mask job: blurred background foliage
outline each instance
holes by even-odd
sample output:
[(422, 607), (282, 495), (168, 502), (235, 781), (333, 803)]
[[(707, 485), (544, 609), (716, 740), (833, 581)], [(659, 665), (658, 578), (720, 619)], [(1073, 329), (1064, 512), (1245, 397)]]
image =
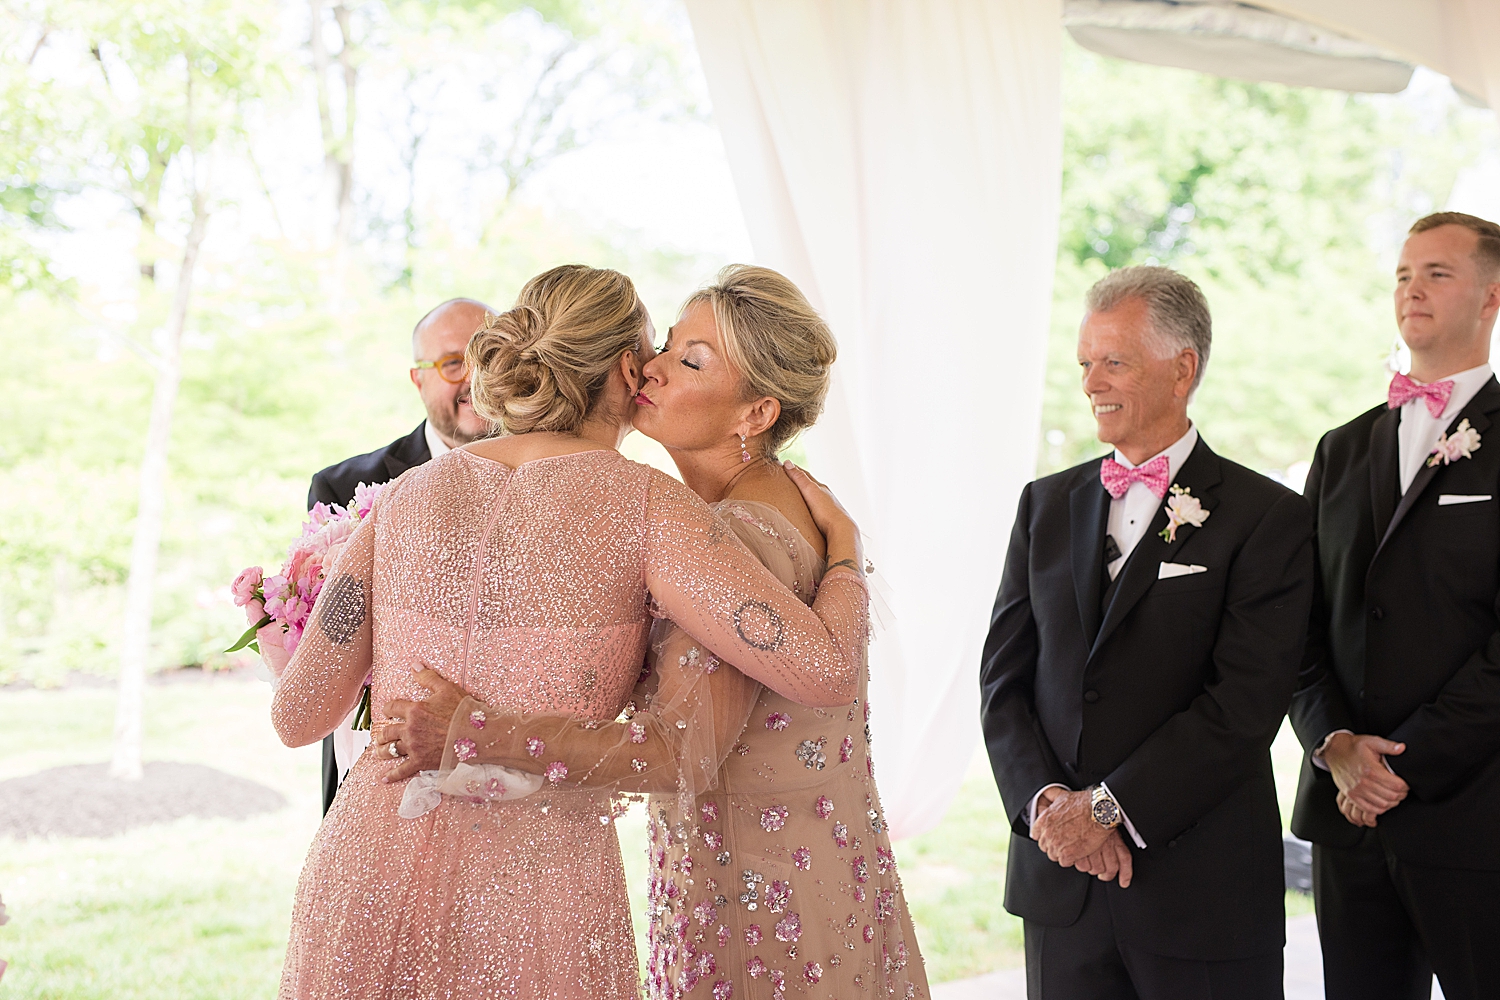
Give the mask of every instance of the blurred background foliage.
[[(565, 177), (578, 155), (651, 128), (705, 129), (708, 103), (684, 13), (672, 0), (452, 0), (229, 0), (101, 4), (70, 0), (0, 0), (0, 459), (0, 681), (55, 685), (73, 671), (112, 674), (153, 373), (146, 361), (162, 336), (191, 210), (178, 150), (185, 38), (193, 42), (195, 71), (225, 96), (195, 104), (212, 212), (182, 350), (182, 380), (171, 443), (167, 515), (154, 612), (152, 666), (228, 666), (222, 650), (240, 629), (225, 584), (246, 563), (276, 564), (300, 517), (312, 472), (410, 431), (422, 414), (405, 374), (410, 324), (438, 300), (462, 293), (503, 308), (530, 274), (568, 259), (621, 268), (635, 278), (662, 332), (685, 295), (727, 261), (721, 246), (665, 245), (656, 235), (543, 192), (546, 177)], [(1380, 400), (1393, 340), (1386, 279), (1406, 224), (1445, 203), (1456, 178), (1495, 146), (1493, 115), (1464, 109), (1441, 87), (1422, 97), (1370, 97), (1236, 82), (1101, 59), (1069, 45), (1065, 55), (1064, 186), (1039, 473), (1100, 453), (1078, 381), (1072, 346), (1084, 290), (1110, 267), (1153, 261), (1179, 268), (1203, 283), (1215, 311), (1215, 350), (1194, 415), (1221, 453), (1278, 475), (1309, 457), (1318, 434)]]

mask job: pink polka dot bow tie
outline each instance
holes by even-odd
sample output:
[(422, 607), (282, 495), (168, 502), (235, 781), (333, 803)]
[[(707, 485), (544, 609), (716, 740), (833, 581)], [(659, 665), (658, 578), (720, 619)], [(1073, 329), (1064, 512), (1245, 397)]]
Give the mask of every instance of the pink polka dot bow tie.
[(1446, 408), (1454, 387), (1454, 381), (1450, 379), (1424, 384), (1417, 383), (1404, 374), (1396, 374), (1391, 381), (1388, 392), (1388, 408), (1395, 409), (1415, 399), (1424, 398), (1430, 414), (1435, 418), (1440, 416)]
[(1140, 467), (1128, 468), (1112, 458), (1105, 458), (1100, 468), (1100, 478), (1103, 485), (1112, 498), (1118, 499), (1124, 496), (1132, 484), (1138, 482), (1143, 484), (1159, 499), (1165, 496), (1170, 485), (1169, 462), (1165, 455), (1160, 455)]

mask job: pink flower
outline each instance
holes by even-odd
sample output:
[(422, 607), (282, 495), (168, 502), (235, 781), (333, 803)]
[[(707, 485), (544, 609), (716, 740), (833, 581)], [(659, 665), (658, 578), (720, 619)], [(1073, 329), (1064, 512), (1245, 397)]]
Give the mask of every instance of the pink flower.
[(555, 761), (548, 764), (545, 770), (545, 776), (549, 782), (556, 784), (561, 782), (567, 777), (568, 771), (566, 764), (560, 761)]
[(896, 862), (893, 851), (880, 846), (876, 846), (877, 866), (880, 874), (884, 875), (896, 867)]
[(863, 929), (863, 939), (865, 943), (872, 943), (875, 936), (874, 928), (870, 925), (866, 924)]
[(1427, 463), (1430, 467), (1441, 463), (1447, 466), (1461, 458), (1471, 458), (1474, 451), (1478, 450), (1481, 444), (1481, 434), (1470, 426), (1469, 421), (1466, 417), (1454, 431), (1452, 435), (1441, 435)]
[(712, 993), (714, 1000), (731, 1000), (733, 993), (733, 985), (731, 981), (723, 980), (719, 980), (714, 983)]
[(785, 943), (794, 943), (800, 938), (802, 931), (799, 913), (789, 913), (775, 926), (776, 939)]
[(816, 813), (820, 819), (825, 819), (833, 813), (834, 809), (834, 804), (832, 800), (825, 796), (820, 795), (816, 801), (815, 806)]
[(717, 851), (722, 845), (722, 836), (718, 831), (706, 830), (702, 835), (705, 846), (712, 850)]
[(719, 817), (719, 811), (717, 803), (713, 801), (706, 801), (701, 804), (700, 810), (702, 817), (704, 823), (711, 823), (716, 821)]
[(811, 860), (811, 852), (807, 847), (802, 846), (793, 851), (793, 856), (794, 866), (799, 870), (806, 871), (810, 870)]
[(544, 741), (536, 737), (528, 737), (525, 744), (528, 755), (534, 758), (540, 758), (545, 750), (545, 745)]
[(375, 503), (387, 484), (379, 484), (371, 486), (361, 482), (357, 485), (351, 507), (356, 518), (361, 521), (369, 515)]
[(843, 740), (840, 747), (840, 763), (847, 762), (851, 759), (853, 746), (853, 739), (851, 735), (846, 735)]
[(487, 721), (487, 715), (481, 710), (475, 710), (470, 713), (469, 718), (470, 725), (476, 729), (483, 729)]
[(781, 880), (773, 880), (767, 888), (766, 893), (767, 907), (770, 912), (775, 913), (783, 912), (789, 903), (793, 890), (789, 882)]
[(763, 960), (760, 956), (755, 956), (747, 961), (746, 965), (747, 973), (753, 978), (758, 978), (766, 973), (767, 967)]
[(259, 593), (264, 576), (262, 568), (258, 566), (253, 566), (242, 570), (231, 584), (231, 591), (234, 603), (238, 607), (243, 607), (259, 597)]
[(751, 947), (755, 947), (762, 941), (763, 937), (761, 928), (759, 924), (750, 924), (746, 929), (744, 933), (746, 944)]
[(823, 972), (821, 965), (816, 962), (811, 961), (806, 964), (804, 971), (804, 977), (807, 983), (811, 985), (817, 983), (821, 979)]
[(865, 883), (869, 881), (869, 867), (865, 856), (861, 855), (855, 858), (852, 863), (853, 875), (856, 882), (861, 883)]
[(477, 754), (476, 745), (473, 740), (466, 738), (462, 738), (455, 741), (453, 748), (458, 761), (465, 762), (474, 758)]
[(841, 848), (848, 848), (848, 832), (846, 824), (837, 821), (832, 828), (832, 836), (837, 845)]
[(765, 726), (768, 730), (777, 731), (784, 730), (790, 723), (790, 717), (786, 713), (780, 712), (772, 712), (767, 715), (765, 721)]

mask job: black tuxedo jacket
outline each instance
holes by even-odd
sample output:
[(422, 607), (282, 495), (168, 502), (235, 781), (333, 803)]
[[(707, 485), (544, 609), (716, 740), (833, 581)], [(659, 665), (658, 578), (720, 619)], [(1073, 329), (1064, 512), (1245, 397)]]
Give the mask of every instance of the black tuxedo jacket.
[(308, 499), (309, 510), (317, 502), (345, 505), (352, 499), (356, 487), (362, 482), (368, 485), (376, 485), (391, 481), (412, 467), (426, 463), (431, 457), (425, 434), (425, 420), (414, 431), (384, 447), (363, 455), (353, 457), (319, 471), (312, 479)]
[[(316, 503), (347, 505), (359, 484), (375, 485), (391, 481), (412, 467), (426, 463), (432, 456), (425, 438), (425, 422), (418, 425), (414, 431), (373, 452), (351, 458), (317, 472), (311, 482), (308, 498), (309, 510)], [(338, 790), (339, 780), (331, 735), (323, 740), (322, 763), (323, 810), (326, 815)]]
[[(1407, 800), (1379, 818), (1376, 830), (1389, 851), (1412, 864), (1500, 871), (1500, 426), (1500, 384), (1491, 379), (1448, 427), (1450, 432), (1465, 418), (1482, 438), (1472, 457), (1421, 469), (1404, 496), (1399, 493), (1398, 412), (1381, 405), (1323, 436), (1305, 486), (1315, 517), (1318, 586), (1303, 669), (1290, 715), (1302, 744), (1312, 749), (1334, 729), (1380, 735), (1408, 746), (1388, 763), (1411, 786)], [(1330, 846), (1352, 846), (1360, 832), (1336, 811), (1336, 787), (1329, 773), (1315, 767), (1304, 761), (1292, 827), (1304, 839)], [(1488, 497), (1476, 502), (1443, 504), (1443, 496)]]
[[(1217, 455), (1200, 439), (1175, 479), (1211, 512), (1203, 527), (1182, 526), (1171, 544), (1157, 534), (1167, 523), (1165, 503), (1121, 570), (1106, 611), (1100, 606), (1106, 579), (1103, 557), (1110, 499), (1099, 480), (1101, 458), (1032, 483), (1023, 491), (981, 665), (982, 723), (990, 759), (1012, 827), (1005, 900), (1007, 910), (1044, 926), (1068, 926), (1080, 916), (1090, 875), (1056, 865), (1030, 840), (1025, 811), (1036, 791), (1053, 782), (1078, 790), (1104, 780), (1148, 846), (1134, 854), (1134, 880), (1130, 888), (1106, 887), (1118, 937), (1150, 953), (1203, 961), (1245, 958), (1277, 950), (1284, 944), (1284, 892), (1281, 829), (1269, 750), (1294, 690), (1312, 595), (1311, 517), (1303, 499), (1268, 479)], [(1163, 562), (1198, 564), (1208, 571), (1158, 580)]]

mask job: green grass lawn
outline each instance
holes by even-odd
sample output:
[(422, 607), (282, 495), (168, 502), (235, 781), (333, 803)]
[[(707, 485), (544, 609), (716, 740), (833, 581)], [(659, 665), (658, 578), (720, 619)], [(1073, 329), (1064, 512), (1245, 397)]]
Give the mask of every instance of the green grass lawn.
[[(0, 989), (5, 1000), (225, 1000), (274, 997), (286, 940), (292, 895), (306, 849), (318, 826), (318, 747), (286, 750), (268, 725), (269, 688), (257, 682), (223, 680), (150, 686), (147, 696), (146, 759), (203, 763), (268, 785), (287, 797), (288, 808), (242, 821), (186, 819), (104, 839), (0, 840), (0, 888), (12, 920), (0, 930), (0, 958), (10, 963)], [(1001, 907), (1007, 830), (999, 798), (983, 757), (977, 755), (954, 804), (936, 829), (895, 846), (931, 981), (940, 982), (1022, 964), (1020, 922)], [(114, 706), (112, 689), (74, 687), (56, 691), (0, 691), (0, 780), (27, 775), (56, 765), (107, 761)], [(634, 915), (644, 911), (644, 816), (639, 807), (619, 824)], [(1274, 750), (1280, 779), (1294, 780), (1298, 752), (1285, 731)], [(1294, 895), (1288, 912), (1309, 912), (1310, 904)], [(1290, 787), (1283, 787), (1283, 809), (1290, 806)]]

